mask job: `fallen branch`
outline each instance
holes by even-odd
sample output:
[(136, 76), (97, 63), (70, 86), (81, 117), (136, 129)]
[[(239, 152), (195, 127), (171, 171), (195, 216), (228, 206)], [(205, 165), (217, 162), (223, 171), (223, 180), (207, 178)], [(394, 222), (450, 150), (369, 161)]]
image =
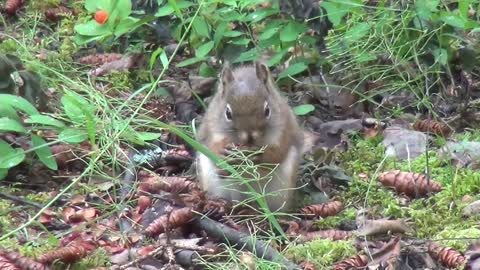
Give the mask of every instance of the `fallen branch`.
[(249, 251), (264, 259), (282, 264), (289, 270), (297, 269), (301, 269), (301, 267), (288, 260), (264, 241), (256, 239), (252, 236), (238, 231), (228, 227), (225, 225), (205, 217), (198, 216), (192, 223), (198, 228), (204, 230), (209, 235), (218, 239), (244, 247)]
[(15, 203), (23, 205), (27, 205), (32, 206), (36, 208), (42, 209), (43, 207), (43, 206), (37, 203), (23, 199), (19, 197), (1, 192), (0, 193), (0, 198), (3, 198), (14, 202)]

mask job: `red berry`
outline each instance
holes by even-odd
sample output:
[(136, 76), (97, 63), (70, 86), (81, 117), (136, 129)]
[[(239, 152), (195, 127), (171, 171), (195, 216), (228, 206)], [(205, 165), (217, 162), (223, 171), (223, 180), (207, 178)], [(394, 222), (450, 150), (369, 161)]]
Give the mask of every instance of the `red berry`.
[(100, 24), (104, 24), (107, 20), (109, 16), (108, 12), (107, 12), (104, 10), (98, 10), (95, 14), (95, 21)]

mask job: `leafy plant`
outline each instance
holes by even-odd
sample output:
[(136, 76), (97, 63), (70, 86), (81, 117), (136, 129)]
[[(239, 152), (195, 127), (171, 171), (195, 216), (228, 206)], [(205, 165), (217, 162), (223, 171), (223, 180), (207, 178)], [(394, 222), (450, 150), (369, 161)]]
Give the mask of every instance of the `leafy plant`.
[(85, 3), (85, 9), (90, 13), (95, 13), (97, 17), (82, 24), (76, 25), (74, 29), (77, 34), (75, 38), (77, 44), (85, 44), (93, 41), (106, 39), (113, 36), (117, 38), (125, 34), (134, 30), (145, 23), (154, 19), (150, 16), (147, 16), (142, 19), (135, 18), (131, 16), (132, 10), (132, 4), (130, 0), (87, 0)]

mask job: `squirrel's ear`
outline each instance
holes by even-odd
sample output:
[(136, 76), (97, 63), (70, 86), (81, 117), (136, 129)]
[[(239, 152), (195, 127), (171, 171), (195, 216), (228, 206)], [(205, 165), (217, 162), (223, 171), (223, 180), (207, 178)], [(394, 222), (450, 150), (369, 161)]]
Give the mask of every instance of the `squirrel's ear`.
[(270, 75), (269, 70), (265, 63), (261, 61), (255, 61), (255, 67), (257, 78), (265, 84), (266, 84), (268, 80)]
[(234, 78), (233, 74), (232, 69), (229, 62), (225, 62), (221, 73), (221, 78), (223, 85), (231, 83), (234, 79)]

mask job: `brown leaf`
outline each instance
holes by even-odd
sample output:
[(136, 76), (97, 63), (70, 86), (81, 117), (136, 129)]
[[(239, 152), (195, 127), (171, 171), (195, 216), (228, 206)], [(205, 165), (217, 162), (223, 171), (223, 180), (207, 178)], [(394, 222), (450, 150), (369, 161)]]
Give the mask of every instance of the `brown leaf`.
[(92, 207), (88, 207), (88, 208), (81, 209), (81, 210), (77, 212), (78, 214), (82, 216), (85, 221), (91, 221), (95, 219), (99, 214), (99, 211), (96, 209)]
[(375, 252), (372, 256), (373, 260), (369, 264), (369, 265), (376, 264), (389, 265), (390, 269), (395, 269), (391, 266), (394, 265), (397, 259), (400, 254), (400, 250), (401, 246), (400, 237), (396, 237), (386, 244), (380, 249)]
[(428, 246), (428, 251), (432, 257), (433, 257), (439, 261), (445, 266), (449, 268), (458, 268), (463, 265), (465, 264), (466, 260), (464, 256), (459, 252), (451, 248), (438, 245), (432, 242)]
[(107, 74), (113, 71), (119, 71), (123, 72), (128, 71), (135, 66), (138, 62), (140, 58), (140, 55), (132, 54), (130, 55), (124, 56), (123, 58), (113, 61), (104, 64), (99, 67), (90, 73), (94, 76), (102, 76)]
[(303, 214), (307, 216), (311, 216), (318, 217), (318, 216), (323, 217), (331, 216), (335, 215), (340, 212), (343, 208), (343, 204), (339, 201), (333, 201), (331, 202), (321, 204), (309, 205), (304, 207), (299, 211)]
[(399, 170), (394, 170), (385, 172), (380, 175), (379, 180), (385, 186), (394, 188), (398, 193), (403, 193), (412, 198), (419, 196), (426, 196), (430, 192), (439, 192), (443, 189), (440, 184), (432, 180), (428, 180), (427, 176), (422, 174), (415, 173), (409, 172), (402, 172)]

